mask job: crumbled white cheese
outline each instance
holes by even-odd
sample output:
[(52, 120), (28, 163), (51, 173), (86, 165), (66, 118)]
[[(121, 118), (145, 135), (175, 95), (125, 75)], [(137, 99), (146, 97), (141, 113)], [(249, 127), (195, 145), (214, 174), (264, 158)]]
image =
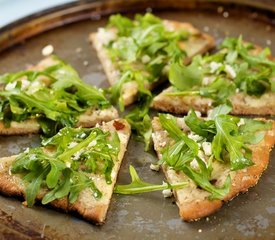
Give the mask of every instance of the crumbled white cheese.
[(51, 55), (54, 51), (54, 49), (53, 45), (49, 45), (51, 44), (47, 45), (41, 50), (43, 51), (41, 51), (43, 56), (47, 56)]
[(13, 90), (15, 87), (17, 83), (16, 81), (14, 82), (9, 83), (5, 86), (5, 90), (8, 91)]
[(202, 81), (202, 85), (206, 85), (205, 86), (210, 84), (211, 82), (211, 81), (210, 77), (207, 77), (207, 76), (203, 78)]
[(202, 137), (192, 132), (191, 131), (188, 135), (189, 138), (197, 142), (198, 141), (202, 140)]
[(21, 86), (21, 90), (25, 90), (30, 86), (31, 82), (25, 79), (22, 79), (21, 81), (22, 85)]
[(211, 73), (215, 73), (222, 65), (223, 64), (213, 61), (210, 63), (210, 71)]
[(240, 126), (245, 124), (245, 122), (243, 118), (242, 117), (238, 123), (237, 124), (239, 128)]
[(35, 81), (31, 83), (27, 91), (29, 94), (32, 94), (38, 91), (41, 87), (42, 86), (40, 82), (39, 81)]
[(151, 56), (146, 55), (142, 56), (141, 60), (143, 64), (145, 64), (149, 62), (150, 62), (151, 58), (149, 57)]
[(207, 112), (207, 119), (211, 119), (210, 118), (211, 113), (212, 115), (213, 109), (209, 109)]
[(86, 135), (87, 134), (83, 133), (80, 135), (80, 139), (81, 137), (82, 139), (86, 137)]
[(75, 153), (72, 158), (74, 160), (78, 160), (83, 152), (86, 150), (82, 148), (82, 149)]
[(184, 118), (177, 118), (177, 123), (179, 127), (185, 131), (190, 131), (190, 129), (186, 124)]
[(71, 162), (65, 162), (66, 167), (69, 168), (71, 167)]
[(98, 31), (97, 35), (98, 39), (103, 45), (107, 45), (113, 40), (116, 38), (116, 34), (112, 31), (105, 31), (107, 30), (103, 28), (99, 28)]
[(198, 157), (204, 161), (205, 163), (205, 156), (203, 152), (204, 151), (199, 150), (198, 153)]
[(202, 148), (206, 156), (210, 156), (212, 153), (212, 146), (211, 142), (203, 142), (202, 144)]
[(8, 170), (8, 174), (11, 175), (12, 175), (11, 168), (13, 167), (10, 166)]
[(201, 115), (202, 115), (200, 111), (195, 111), (195, 113), (197, 117), (201, 117)]
[(97, 141), (96, 140), (92, 140), (89, 144), (88, 147), (92, 147), (96, 145), (97, 143)]
[(72, 148), (76, 146), (78, 143), (76, 142), (71, 142), (68, 146), (68, 148)]
[(195, 157), (190, 163), (190, 167), (195, 170), (199, 170), (199, 166), (197, 161)]
[(232, 66), (231, 66), (227, 64), (225, 66), (225, 70), (229, 78), (233, 79), (236, 78), (236, 73)]
[(154, 171), (159, 171), (160, 170), (160, 166), (157, 164), (152, 164), (151, 162), (150, 167), (150, 169)]
[(27, 150), (24, 151), (24, 153), (29, 153), (29, 147), (25, 149)]
[(173, 195), (171, 189), (166, 189), (162, 191), (163, 196), (166, 198), (168, 198), (172, 196)]
[(165, 65), (162, 70), (162, 74), (164, 75), (168, 75), (170, 67), (168, 66), (170, 65)]
[(76, 52), (78, 53), (82, 52), (82, 48), (78, 47), (77, 49), (76, 47)]
[(108, 148), (111, 149), (114, 147), (110, 144), (107, 144)]

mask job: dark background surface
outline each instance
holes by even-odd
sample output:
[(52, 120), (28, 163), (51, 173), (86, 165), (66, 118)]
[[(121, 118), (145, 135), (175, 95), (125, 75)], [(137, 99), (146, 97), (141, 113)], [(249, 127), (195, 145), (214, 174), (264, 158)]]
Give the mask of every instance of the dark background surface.
[[(220, 211), (197, 222), (191, 223), (182, 222), (179, 217), (177, 206), (173, 203), (173, 199), (163, 199), (161, 192), (143, 194), (132, 196), (124, 196), (114, 195), (110, 207), (105, 225), (100, 227), (91, 224), (79, 218), (38, 205), (32, 208), (26, 208), (16, 199), (0, 196), (0, 239), (27, 239), (31, 238), (62, 239), (186, 239), (275, 239), (275, 153), (273, 150), (269, 167), (260, 179), (259, 184), (248, 192), (225, 204)], [(84, 12), (89, 19), (78, 21), (69, 25), (64, 25), (64, 21), (73, 21), (59, 17), (63, 12), (55, 11), (55, 26), (60, 25), (64, 26), (42, 33), (2, 52), (0, 56), (0, 74), (21, 70), (29, 64), (34, 64), (43, 58), (41, 54), (41, 49), (48, 44), (53, 44), (56, 54), (75, 67), (84, 81), (102, 87), (108, 86), (105, 75), (93, 49), (88, 42), (88, 34), (106, 24), (107, 18), (99, 15), (100, 11), (106, 13), (112, 9), (119, 10), (127, 10), (127, 4), (118, 4), (108, 5), (109, 9), (101, 7), (101, 3), (95, 1), (96, 7), (90, 9), (75, 11), (75, 15), (80, 19)], [(220, 43), (225, 36), (238, 36), (242, 34), (244, 39), (251, 41), (264, 47), (270, 47), (275, 56), (275, 18), (274, 13), (241, 6), (229, 5), (220, 3), (189, 5), (184, 6), (183, 1), (168, 1), (154, 1), (154, 4), (145, 3), (133, 5), (131, 9), (140, 9), (140, 13), (151, 10), (160, 17), (174, 20), (190, 22), (202, 31), (208, 32), (215, 37), (217, 43)], [(138, 143), (131, 139), (119, 176), (118, 183), (125, 183), (129, 182), (128, 167), (130, 163), (135, 166), (139, 174), (144, 180), (157, 183), (161, 183), (164, 177), (162, 173), (152, 172), (149, 168), (150, 163), (156, 161), (155, 152), (144, 153), (142, 144)], [(30, 146), (35, 146), (39, 144), (39, 136), (31, 135), (32, 136), (0, 137), (0, 157), (16, 154)], [(22, 25), (18, 23), (5, 30), (0, 37), (12, 31), (19, 26), (25, 30), (17, 34), (22, 41), (24, 33), (29, 33), (32, 29), (29, 24), (34, 22), (31, 18)], [(42, 16), (42, 25), (52, 13)], [(155, 10), (154, 6), (160, 8), (165, 6), (166, 10)], [(178, 2), (183, 9), (174, 8)], [(169, 2), (173, 3), (169, 9), (165, 5)], [(272, 1), (264, 1), (263, 3), (270, 2), (273, 8)], [(40, 32), (45, 31), (41, 27)]]

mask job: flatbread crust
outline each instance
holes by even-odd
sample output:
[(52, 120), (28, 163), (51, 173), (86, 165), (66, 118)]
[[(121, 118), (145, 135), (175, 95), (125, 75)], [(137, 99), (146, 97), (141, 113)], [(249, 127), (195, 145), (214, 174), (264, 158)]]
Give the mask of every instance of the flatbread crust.
[[(173, 31), (184, 30), (190, 32), (191, 34), (190, 38), (187, 41), (179, 43), (182, 49), (186, 51), (187, 56), (184, 60), (184, 64), (188, 64), (194, 56), (198, 54), (202, 54), (206, 52), (215, 46), (215, 42), (214, 38), (207, 34), (201, 32), (189, 23), (180, 22), (168, 20), (163, 20), (164, 24), (169, 31)], [(105, 49), (98, 32), (90, 33), (89, 39), (96, 51), (99, 59), (107, 76), (107, 78), (111, 86), (115, 84), (120, 78), (119, 70), (115, 63), (111, 60), (106, 49)], [(125, 106), (132, 104), (136, 99), (138, 91), (138, 86), (136, 82), (132, 81), (127, 83), (123, 85), (122, 94)], [(151, 90), (158, 85), (158, 82), (151, 84), (149, 82), (144, 84), (147, 89)], [(115, 29), (109, 29), (108, 31), (115, 33)]]
[[(169, 87), (163, 91), (153, 99), (152, 108), (160, 111), (178, 114), (183, 114), (188, 112), (191, 108), (205, 114), (211, 109), (213, 108), (213, 101), (212, 99), (199, 96), (170, 96), (166, 94), (173, 92), (173, 87)], [(271, 92), (265, 93), (260, 97), (250, 96), (243, 93), (239, 92), (229, 98), (232, 104), (233, 108), (231, 113), (237, 115), (275, 115), (275, 93)]]
[[(251, 145), (252, 155), (252, 159), (255, 165), (242, 170), (234, 171), (236, 172), (230, 171), (230, 167), (219, 163), (216, 161), (213, 162), (213, 171), (212, 176), (215, 181), (217, 186), (222, 186), (229, 172), (230, 173), (231, 179), (231, 183), (230, 192), (221, 200), (216, 200), (212, 201), (208, 199), (209, 195), (207, 191), (198, 188), (194, 182), (181, 172), (176, 172), (172, 169), (166, 166), (163, 166), (163, 170), (169, 183), (174, 183), (186, 181), (189, 182), (189, 186), (182, 189), (174, 190), (173, 191), (179, 210), (180, 217), (186, 221), (193, 221), (209, 215), (213, 213), (219, 209), (225, 201), (231, 200), (240, 193), (248, 191), (249, 188), (256, 185), (261, 175), (268, 165), (270, 152), (275, 143), (275, 121), (273, 121), (273, 126), (271, 130), (267, 131), (263, 140), (259, 143), (255, 145)], [(154, 147), (160, 160), (161, 157), (161, 151), (169, 141), (169, 138), (167, 133), (162, 127), (157, 117), (155, 117), (152, 122), (154, 132), (153, 137)]]
[[(167, 112), (177, 114), (184, 114), (188, 112), (191, 108), (205, 114), (211, 109), (213, 108), (213, 99), (199, 96), (170, 96), (166, 94), (174, 92), (173, 87), (169, 87), (165, 89), (158, 95), (153, 99), (151, 107), (155, 109), (163, 112)], [(231, 114), (238, 115), (275, 115), (275, 93), (270, 91), (264, 94), (260, 97), (252, 96), (246, 94), (242, 92), (239, 92), (229, 98), (232, 104), (232, 109)], [(257, 55), (263, 50), (259, 45), (254, 45), (254, 49), (250, 51), (252, 55)], [(274, 61), (275, 59), (273, 56), (269, 56), (269, 60)], [(275, 81), (275, 78), (272, 80)]]
[[(90, 189), (84, 189), (80, 194), (76, 202), (72, 204), (69, 203), (67, 198), (64, 198), (51, 202), (50, 205), (65, 212), (75, 212), (87, 220), (99, 224), (104, 223), (109, 205), (110, 205), (111, 198), (118, 173), (130, 136), (131, 131), (129, 125), (126, 120), (118, 119), (103, 124), (100, 126), (104, 131), (117, 132), (120, 140), (120, 151), (118, 155), (118, 159), (115, 163), (111, 175), (112, 183), (107, 185), (104, 176), (92, 174), (90, 175), (96, 185), (103, 195), (99, 200), (95, 199)], [(24, 197), (25, 187), (23, 180), (19, 177), (10, 173), (10, 166), (17, 156), (12, 156), (8, 157), (0, 158), (0, 192), (5, 195), (12, 196)], [(43, 189), (39, 194), (37, 200), (41, 200), (47, 191)], [(115, 127), (119, 123), (119, 128)]]
[[(89, 108), (87, 111), (79, 116), (76, 126), (88, 127), (92, 127), (99, 123), (110, 121), (119, 117), (116, 109), (112, 105), (111, 107), (104, 109)], [(4, 125), (3, 121), (0, 121), (0, 135), (18, 135), (36, 133), (40, 132), (40, 126), (35, 118), (31, 118), (33, 119), (28, 119), (21, 122), (17, 122), (13, 121), (11, 122), (10, 127), (6, 128)], [(41, 61), (36, 65), (29, 68), (31, 70), (39, 70), (41, 71), (58, 63), (51, 57), (47, 57)], [(46, 79), (43, 80), (47, 81)]]

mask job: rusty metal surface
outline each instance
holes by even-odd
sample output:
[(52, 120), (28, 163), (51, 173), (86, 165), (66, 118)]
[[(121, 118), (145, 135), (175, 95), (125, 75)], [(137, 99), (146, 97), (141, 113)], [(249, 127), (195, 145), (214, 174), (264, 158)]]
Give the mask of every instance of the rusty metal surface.
[[(150, 193), (131, 196), (124, 196), (114, 195), (110, 207), (105, 225), (100, 227), (91, 224), (74, 216), (58, 212), (40, 205), (30, 208), (24, 207), (18, 199), (0, 196), (0, 239), (110, 239), (208, 239), (275, 239), (275, 154), (273, 150), (270, 164), (257, 185), (248, 192), (225, 204), (220, 211), (198, 222), (190, 223), (182, 222), (178, 215), (178, 210), (172, 199), (164, 199), (161, 193)], [(105, 8), (99, 2), (94, 2), (95, 6), (87, 10), (87, 15), (83, 18), (83, 10), (79, 11), (78, 19), (91, 18), (62, 26), (62, 21), (55, 25), (55, 29), (44, 32), (48, 28), (40, 29), (42, 33), (22, 43), (2, 52), (0, 56), (0, 74), (24, 69), (30, 63), (34, 64), (42, 58), (41, 49), (48, 44), (52, 44), (55, 49), (55, 53), (75, 67), (85, 82), (103, 87), (108, 86), (105, 75), (93, 49), (88, 42), (88, 34), (106, 24), (107, 18), (101, 17), (98, 13)], [(217, 4), (211, 3), (208, 7), (204, 6), (193, 9), (189, 6), (187, 10), (182, 9), (183, 4), (179, 10), (172, 9), (157, 11), (148, 3), (142, 2), (139, 6), (135, 0), (136, 10), (142, 12), (152, 9), (160, 17), (176, 20), (190, 22), (200, 29), (213, 35), (218, 43), (226, 36), (237, 36), (242, 33), (243, 38), (263, 46), (269, 46), (275, 55), (275, 37), (274, 14), (264, 12), (249, 8)], [(159, 183), (163, 180), (163, 174), (153, 172), (148, 168), (151, 162), (156, 161), (155, 152), (144, 153), (142, 144), (138, 143), (131, 139), (118, 179), (121, 184), (129, 181), (128, 168), (130, 163), (134, 165), (143, 179), (147, 181)], [(16, 154), (30, 146), (35, 146), (39, 144), (39, 136), (31, 135), (30, 136), (6, 137), (0, 137), (0, 157)], [(116, 4), (112, 1), (114, 11), (129, 9), (130, 3), (125, 4), (125, 8), (120, 4)], [(53, 13), (57, 16), (54, 20), (61, 19), (61, 13), (67, 9)], [(161, 3), (165, 1), (154, 1), (155, 7), (157, 2)], [(173, 1), (174, 7), (178, 1)], [(28, 29), (26, 25), (23, 32)], [(42, 21), (39, 17), (36, 21)], [(77, 16), (77, 11), (73, 14)]]

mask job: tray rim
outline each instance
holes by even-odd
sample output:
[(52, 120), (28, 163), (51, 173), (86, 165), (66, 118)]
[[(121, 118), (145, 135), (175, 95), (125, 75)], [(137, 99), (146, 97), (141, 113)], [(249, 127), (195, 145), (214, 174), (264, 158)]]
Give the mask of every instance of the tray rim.
[(217, 6), (226, 8), (231, 7), (245, 8), (262, 13), (263, 21), (269, 21), (269, 24), (275, 25), (275, 21), (270, 18), (275, 12), (275, 4), (270, 0), (260, 1), (252, 0), (180, 0), (176, 1), (172, 0), (130, 0), (126, 1), (120, 0), (85, 0), (83, 1), (75, 1), (63, 4), (46, 9), (19, 19), (1, 28), (0, 29), (0, 52), (5, 50), (41, 33), (63, 26), (80, 21), (89, 19), (96, 20), (103, 16), (118, 12), (123, 13), (129, 13), (148, 9), (148, 8), (159, 11), (164, 10), (193, 10), (198, 8), (206, 10), (212, 9)]

